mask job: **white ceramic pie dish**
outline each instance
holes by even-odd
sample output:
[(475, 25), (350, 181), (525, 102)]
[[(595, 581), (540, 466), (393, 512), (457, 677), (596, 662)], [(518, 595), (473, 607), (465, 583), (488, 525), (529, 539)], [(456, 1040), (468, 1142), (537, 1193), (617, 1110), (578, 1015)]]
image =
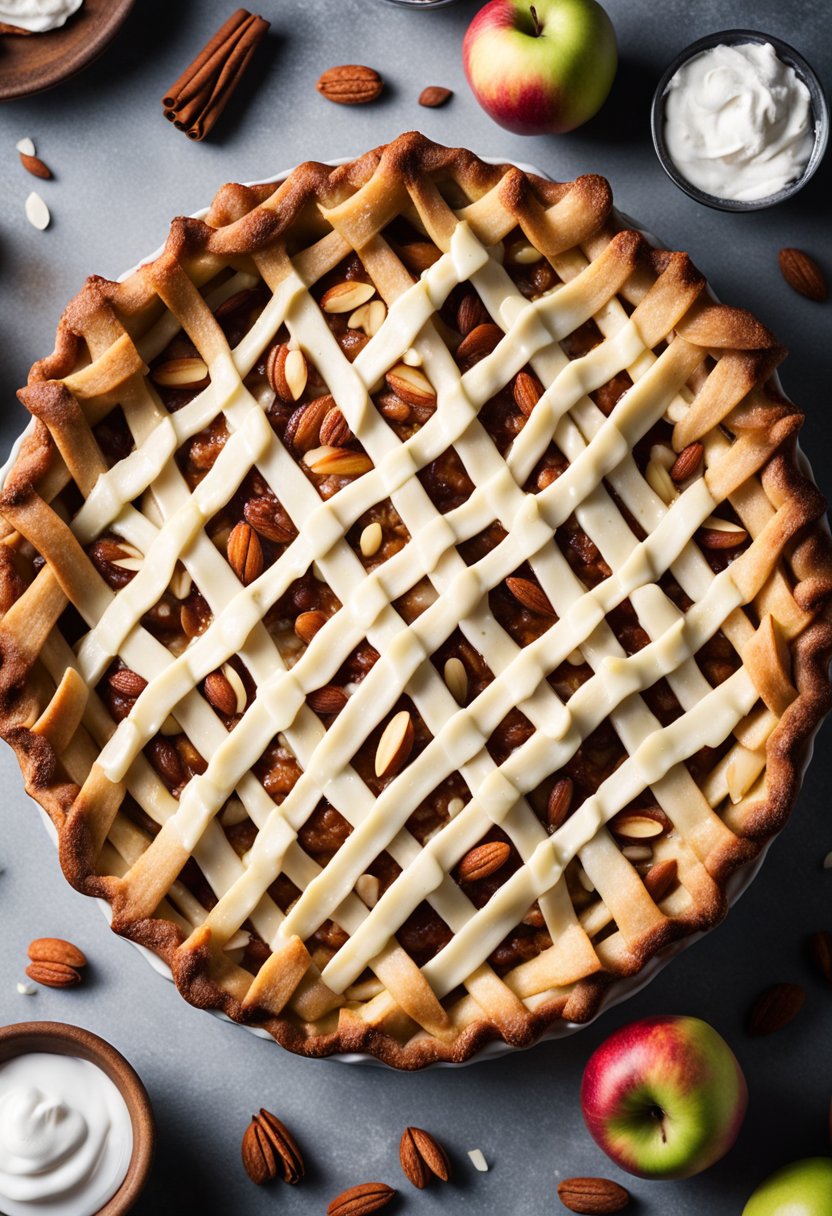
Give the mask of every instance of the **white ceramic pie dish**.
[[(701, 932), (680, 940), (650, 960), (637, 976), (616, 982), (602, 1001), (596, 1017), (607, 1009), (628, 999), (643, 988), (679, 953), (705, 935)], [(760, 869), (767, 850), (767, 845), (758, 857), (732, 875), (727, 884), (728, 907), (732, 907), (749, 886)], [(465, 1063), (495, 1058), (518, 1049), (500, 1041), (488, 1044)], [(172, 982), (172, 975), (166, 964), (148, 948), (133, 942), (134, 947), (140, 951), (154, 970)], [(584, 1024), (560, 1022), (551, 1027), (538, 1041), (550, 1040), (570, 1035), (581, 1029)], [(347, 1063), (381, 1066), (381, 1062), (375, 1058), (351, 1053), (344, 1053), (328, 1057)], [(27, 427), (14, 443), (7, 460), (0, 470), (0, 485), (2, 485), (17, 455), (24, 436), (31, 428)], [(140, 265), (152, 260), (163, 251), (161, 246), (119, 277), (124, 280)], [(57, 832), (45, 812), (37, 807), (53, 841), (57, 846)], [(544, 177), (549, 176), (536, 167), (522, 162), (515, 162), (520, 169)], [(245, 1025), (245, 1029), (261, 1038), (274, 1042), (268, 1031)], [(293, 170), (285, 170), (261, 181), (270, 183), (283, 180)], [(112, 910), (105, 900), (97, 900), (109, 922)], [(334, 165), (344, 163), (350, 158), (341, 158), (325, 162)], [(194, 218), (202, 218), (208, 209), (204, 208), (194, 213)], [(214, 1016), (230, 1021), (223, 1013), (213, 1010)], [(504, 158), (483, 158), (500, 164)], [(431, 1067), (454, 1067), (445, 1062)], [(811, 757), (812, 746), (810, 742), (806, 765)], [(635, 227), (639, 226), (629, 217), (623, 217)], [(645, 233), (655, 244), (660, 243), (649, 233)], [(808, 465), (801, 453), (801, 459)]]

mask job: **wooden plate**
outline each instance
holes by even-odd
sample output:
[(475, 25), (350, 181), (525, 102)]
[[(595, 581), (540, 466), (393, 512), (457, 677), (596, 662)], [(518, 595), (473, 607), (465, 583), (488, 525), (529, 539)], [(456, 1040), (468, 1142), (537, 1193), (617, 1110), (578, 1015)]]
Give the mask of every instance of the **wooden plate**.
[(59, 29), (41, 34), (0, 36), (0, 100), (9, 100), (45, 90), (75, 74), (97, 57), (121, 26), (135, 0), (86, 0), (81, 8)]

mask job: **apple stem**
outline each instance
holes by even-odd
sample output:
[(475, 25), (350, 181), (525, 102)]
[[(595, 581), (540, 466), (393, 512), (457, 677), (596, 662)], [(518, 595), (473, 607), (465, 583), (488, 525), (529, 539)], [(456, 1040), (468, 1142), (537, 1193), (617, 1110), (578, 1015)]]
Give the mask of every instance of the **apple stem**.
[(532, 17), (534, 25), (534, 29), (533, 32), (535, 37), (539, 37), (542, 33), (543, 28), (537, 13), (536, 8), (532, 5), (530, 8), (530, 13)]
[(658, 1105), (652, 1108), (651, 1113), (653, 1117), (660, 1125), (660, 1131), (663, 1144), (667, 1142), (667, 1138), (664, 1112)]

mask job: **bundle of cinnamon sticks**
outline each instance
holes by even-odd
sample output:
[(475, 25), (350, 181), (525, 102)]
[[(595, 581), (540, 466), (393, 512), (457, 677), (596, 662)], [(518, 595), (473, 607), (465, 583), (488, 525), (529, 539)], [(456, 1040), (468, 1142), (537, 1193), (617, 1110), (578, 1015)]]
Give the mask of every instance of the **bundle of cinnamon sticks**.
[(197, 141), (209, 134), (243, 76), (258, 45), (271, 24), (263, 18), (242, 8), (237, 10), (214, 35), (196, 58), (162, 98), (164, 116), (191, 139)]

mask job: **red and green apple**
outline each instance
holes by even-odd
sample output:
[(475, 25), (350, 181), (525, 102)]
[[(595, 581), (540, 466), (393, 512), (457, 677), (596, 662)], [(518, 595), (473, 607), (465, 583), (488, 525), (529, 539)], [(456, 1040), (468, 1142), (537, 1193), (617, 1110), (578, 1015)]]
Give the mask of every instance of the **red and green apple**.
[(596, 1142), (622, 1169), (647, 1179), (687, 1178), (709, 1167), (725, 1154), (738, 1136), (747, 1105), (747, 1087), (740, 1065), (727, 1043), (709, 1024), (697, 1018), (682, 1016), (657, 1016), (638, 1021), (617, 1031), (594, 1052), (583, 1075), (581, 1098), (585, 1121)]
[(822, 1157), (799, 1160), (777, 1171), (762, 1183), (753, 1194), (743, 1210), (743, 1216), (828, 1216), (832, 1211), (832, 1158)]
[(475, 16), (466, 33), (463, 45), (463, 61), (467, 79), (479, 103), (497, 123), (518, 134), (563, 133), (583, 124), (598, 111), (609, 93), (617, 67), (617, 47), (614, 29), (606, 11), (594, 0), (491, 0)]

